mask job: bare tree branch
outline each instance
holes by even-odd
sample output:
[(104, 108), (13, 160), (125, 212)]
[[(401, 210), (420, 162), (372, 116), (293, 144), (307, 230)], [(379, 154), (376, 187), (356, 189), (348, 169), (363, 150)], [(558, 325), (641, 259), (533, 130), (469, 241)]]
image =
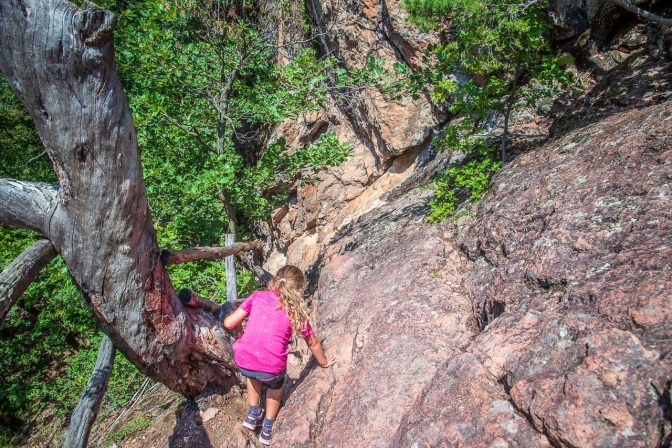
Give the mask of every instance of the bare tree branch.
[[(190, 86), (183, 82), (179, 82), (185, 90), (195, 96), (205, 99), (213, 108), (219, 112), (218, 107), (217, 101), (213, 94), (205, 90), (197, 88)], [(210, 76), (207, 77), (212, 80), (214, 80), (210, 82), (219, 86), (220, 84), (220, 80)]]
[(11, 179), (0, 179), (0, 225), (32, 230), (46, 236), (48, 232), (47, 225), (47, 217), (56, 195), (56, 190), (53, 186), (46, 184), (20, 181)]
[(164, 265), (169, 265), (200, 260), (219, 260), (243, 251), (257, 251), (262, 257), (264, 252), (263, 247), (260, 242), (239, 242), (229, 246), (223, 247), (197, 247), (183, 250), (173, 251), (164, 249), (161, 253), (161, 259)]
[(631, 3), (626, 0), (608, 0), (613, 3), (630, 12), (642, 18), (657, 24), (668, 27), (672, 27), (672, 18), (666, 18), (655, 14), (645, 10)]
[(261, 261), (254, 252), (250, 253), (241, 252), (235, 256), (241, 264), (256, 277), (259, 282), (263, 286), (265, 286), (273, 279), (273, 275), (261, 266)]
[(52, 260), (56, 257), (57, 253), (49, 240), (38, 240), (24, 251), (0, 273), (0, 325), (2, 324), (9, 310), (18, 298), (34, 280), (42, 269)]
[(82, 394), (80, 400), (72, 414), (66, 435), (63, 445), (64, 448), (86, 448), (91, 429), (95, 421), (106, 390), (113, 366), (116, 353), (116, 350), (111, 340), (108, 336), (104, 336), (101, 343), (96, 363), (86, 388)]
[(237, 254), (238, 261), (256, 277), (263, 286), (267, 285), (273, 277), (273, 275), (262, 267), (260, 260), (255, 260), (254, 253), (247, 253), (241, 252)]
[(168, 121), (177, 127), (185, 133), (193, 137), (207, 150), (216, 154), (217, 154), (217, 150), (208, 144), (205, 140), (204, 136), (200, 133), (196, 127), (192, 126), (188, 128), (184, 125), (164, 112), (161, 112), (161, 115), (165, 117)]

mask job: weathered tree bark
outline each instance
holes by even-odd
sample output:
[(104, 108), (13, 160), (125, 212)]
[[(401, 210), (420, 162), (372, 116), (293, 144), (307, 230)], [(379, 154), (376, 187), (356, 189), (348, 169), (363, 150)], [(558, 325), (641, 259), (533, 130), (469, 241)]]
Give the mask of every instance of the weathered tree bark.
[(82, 9), (64, 0), (0, 1), (0, 68), (14, 91), (30, 113), (54, 167), (59, 181), (58, 194), (53, 194), (53, 189), (9, 181), (0, 182), (0, 223), (37, 230), (49, 239), (66, 264), (74, 280), (93, 309), (102, 329), (122, 353), (145, 374), (186, 395), (195, 395), (209, 386), (228, 385), (234, 381), (234, 364), (228, 337), (222, 325), (211, 315), (182, 306), (159, 257), (159, 251), (147, 202), (135, 131), (128, 106), (115, 70), (112, 36), (115, 22), (113, 14), (88, 3)]
[(109, 337), (104, 336), (101, 343), (96, 363), (89, 381), (85, 390), (81, 396), (78, 404), (73, 412), (63, 445), (64, 448), (86, 448), (92, 426), (96, 419), (98, 411), (107, 388), (114, 362), (116, 350), (112, 342)]
[[(47, 184), (26, 182), (9, 179), (0, 179), (0, 225), (26, 229), (35, 231), (46, 236), (50, 210), (53, 206), (57, 191), (55, 187)], [(2, 9), (0, 4), (0, 13)]]
[(45, 266), (57, 256), (56, 252), (51, 243), (47, 240), (38, 240), (26, 249), (0, 273), (0, 326), (3, 323), (8, 311), (18, 298), (27, 288)]
[(197, 247), (188, 249), (172, 251), (173, 250), (163, 250), (161, 254), (161, 259), (164, 265), (176, 264), (198, 260), (219, 260), (236, 254), (243, 251), (256, 251), (263, 254), (263, 246), (258, 242), (239, 242), (223, 247)]

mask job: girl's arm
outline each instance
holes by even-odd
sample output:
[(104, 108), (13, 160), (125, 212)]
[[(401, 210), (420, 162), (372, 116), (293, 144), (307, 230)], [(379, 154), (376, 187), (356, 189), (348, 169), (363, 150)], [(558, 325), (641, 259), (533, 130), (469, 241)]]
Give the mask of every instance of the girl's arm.
[(321, 367), (326, 368), (334, 364), (335, 362), (335, 356), (331, 355), (327, 357), (321, 344), (315, 333), (311, 334), (311, 335), (304, 338), (309, 348), (316, 359), (317, 362)]
[(249, 313), (245, 310), (239, 307), (237, 309), (226, 317), (225, 318), (223, 323), (225, 328), (228, 330), (233, 330), (239, 326), (248, 315)]

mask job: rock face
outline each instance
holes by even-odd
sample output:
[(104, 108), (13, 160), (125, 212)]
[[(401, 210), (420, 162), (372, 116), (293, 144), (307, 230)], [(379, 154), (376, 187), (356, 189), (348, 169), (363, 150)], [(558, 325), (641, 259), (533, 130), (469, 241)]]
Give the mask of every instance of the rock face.
[(377, 210), (341, 232), (323, 254), (324, 266), (320, 271), (317, 292), (315, 296), (320, 333), (337, 355), (339, 364), (327, 371), (308, 364), (299, 377), (309, 374), (290, 394), (278, 424), (277, 445), (294, 447), (389, 446), (395, 428), (399, 426), (403, 417), (411, 412), (444, 361), (458, 354), (467, 344), (475, 328), (466, 294), (460, 282), (465, 258), (442, 228), (429, 226), (425, 221), (427, 191), (422, 194), (414, 193)]
[(280, 415), (275, 436), (278, 446), (360, 447), (511, 446), (660, 446), (670, 442), (672, 359), (672, 215), (672, 101), (657, 105), (616, 114), (571, 132), (540, 149), (517, 158), (498, 175), (488, 195), (479, 204), (472, 217), (441, 226), (428, 225), (424, 219), (427, 191), (414, 189), (342, 229), (322, 251), (314, 303), (318, 328), (340, 363), (327, 371), (309, 365), (302, 371)]
[[(322, 180), (314, 185), (304, 187), (298, 186), (291, 204), (274, 212), (274, 227), (279, 235), (267, 267), (272, 272), (288, 261), (305, 269), (317, 260), (319, 249), (343, 226), (370, 210), (381, 205), (383, 195), (400, 184), (415, 172), (423, 149), (428, 146), (434, 129), (443, 117), (432, 106), (426, 97), (391, 99), (373, 89), (354, 89), (342, 98), (334, 98), (320, 111), (283, 124), (274, 132), (285, 137), (290, 147), (298, 147), (327, 131), (334, 131), (341, 141), (348, 141), (353, 153), (344, 164), (321, 175)], [(423, 49), (437, 37), (422, 33), (404, 20), (405, 14), (398, 1), (343, 2), (334, 0), (309, 0), (306, 4), (311, 20), (320, 34), (318, 46), (322, 54), (337, 56), (344, 69), (361, 69), (370, 57), (381, 59), (391, 68), (395, 62), (405, 62), (416, 67)]]
[(466, 283), (482, 333), (472, 342), (472, 352), (489, 373), (509, 392), (514, 407), (554, 444), (573, 446), (658, 446), (669, 429), (670, 381), (672, 377), (672, 303), (669, 296), (672, 289), (672, 217), (670, 213), (672, 202), (672, 103), (667, 103), (612, 116), (562, 137), (541, 151), (520, 157), (503, 172), (471, 222), (462, 224), (460, 244), (474, 264)]

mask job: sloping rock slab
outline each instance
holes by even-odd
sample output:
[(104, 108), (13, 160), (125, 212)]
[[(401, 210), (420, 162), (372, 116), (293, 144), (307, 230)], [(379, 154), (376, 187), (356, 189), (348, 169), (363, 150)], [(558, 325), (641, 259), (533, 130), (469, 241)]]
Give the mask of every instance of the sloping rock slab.
[(273, 445), (292, 447), (342, 447), (346, 446), (375, 447), (389, 446), (404, 415), (412, 412), (415, 403), (445, 360), (460, 353), (475, 329), (470, 304), (460, 283), (466, 259), (440, 227), (428, 225), (425, 221), (427, 192), (416, 191), (348, 226), (324, 252), (316, 296), (318, 330), (327, 340), (327, 346), (337, 354), (338, 364), (329, 370), (314, 369), (291, 394), (279, 418)]

